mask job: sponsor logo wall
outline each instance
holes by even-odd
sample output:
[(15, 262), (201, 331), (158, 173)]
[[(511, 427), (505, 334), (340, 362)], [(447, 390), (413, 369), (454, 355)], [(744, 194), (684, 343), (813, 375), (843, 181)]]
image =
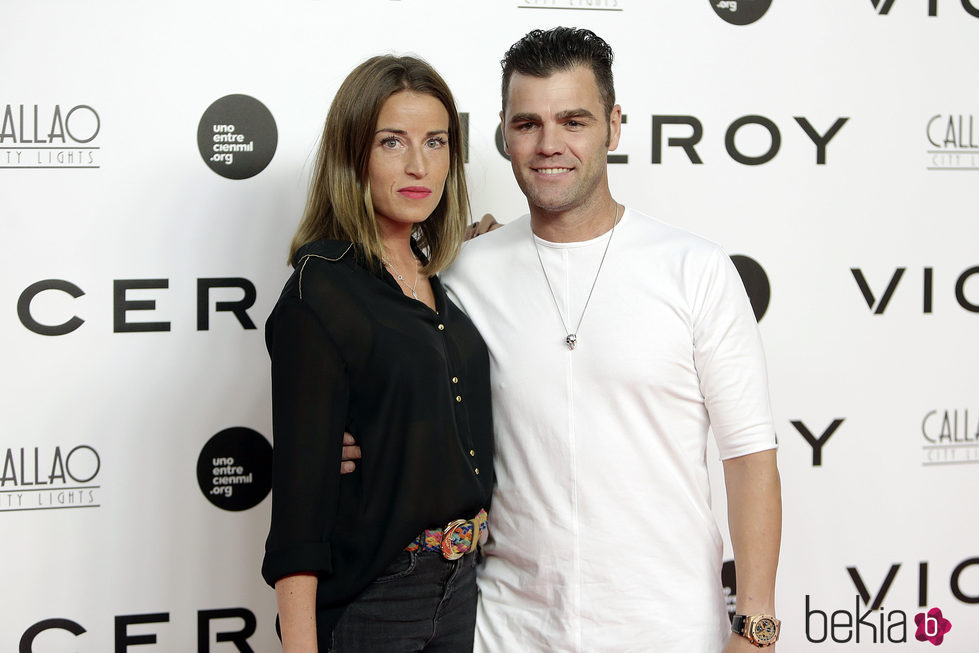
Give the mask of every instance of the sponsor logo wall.
[[(259, 576), (269, 509), (271, 427), (268, 370), (262, 327), (288, 273), (286, 251), (301, 210), (322, 122), (338, 84), (354, 65), (379, 51), (414, 52), (430, 60), (447, 79), (465, 116), (472, 209), (509, 221), (526, 211), (498, 138), (498, 61), (508, 46), (529, 29), (564, 24), (591, 27), (616, 49), (616, 88), (625, 115), (621, 145), (608, 159), (617, 199), (723, 244), (742, 277), (765, 342), (778, 432), (785, 512), (778, 592), (783, 651), (939, 650), (972, 653), (979, 641), (979, 377), (979, 283), (977, 181), (979, 161), (979, 87), (968, 81), (979, 52), (979, 4), (974, 0), (857, 0), (824, 12), (782, 0), (652, 3), (629, 0), (533, 0), (455, 4), (444, 0), (372, 0), (362, 3), (290, 2), (287, 10), (250, 0), (234, 5), (180, 3), (155, 7), (103, 2), (61, 6), (56, 14), (26, 2), (8, 7), (4, 18), (17, 27), (0, 44), (0, 189), (3, 225), (0, 326), (5, 344), (0, 440), (0, 554), (10, 601), (0, 613), (0, 650), (41, 653), (125, 651), (274, 651), (274, 595)], [(717, 520), (726, 525), (721, 466), (710, 453)], [(732, 611), (738, 594), (729, 541), (722, 578)]]

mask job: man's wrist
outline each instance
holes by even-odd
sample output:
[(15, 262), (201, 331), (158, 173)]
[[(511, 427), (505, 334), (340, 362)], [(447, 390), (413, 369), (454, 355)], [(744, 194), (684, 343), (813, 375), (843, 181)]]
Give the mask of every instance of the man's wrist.
[(732, 621), (732, 632), (737, 635), (743, 637), (756, 647), (766, 647), (774, 645), (779, 636), (781, 622), (771, 613), (740, 614), (740, 613), (735, 615)]

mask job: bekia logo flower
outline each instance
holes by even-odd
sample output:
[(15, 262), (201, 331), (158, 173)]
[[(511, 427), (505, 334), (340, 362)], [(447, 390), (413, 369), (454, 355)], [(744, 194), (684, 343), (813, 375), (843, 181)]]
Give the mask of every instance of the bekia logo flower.
[(914, 618), (917, 629), (914, 638), (921, 642), (928, 641), (936, 646), (942, 644), (945, 634), (950, 631), (952, 626), (950, 622), (942, 616), (942, 612), (940, 608), (934, 607), (926, 613), (918, 613)]

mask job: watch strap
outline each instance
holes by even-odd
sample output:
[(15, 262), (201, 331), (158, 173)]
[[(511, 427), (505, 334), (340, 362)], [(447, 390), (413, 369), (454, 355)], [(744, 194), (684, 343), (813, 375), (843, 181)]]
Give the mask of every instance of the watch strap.
[(735, 614), (732, 620), (732, 626), (731, 631), (735, 634), (744, 636), (744, 629), (747, 619), (747, 615)]

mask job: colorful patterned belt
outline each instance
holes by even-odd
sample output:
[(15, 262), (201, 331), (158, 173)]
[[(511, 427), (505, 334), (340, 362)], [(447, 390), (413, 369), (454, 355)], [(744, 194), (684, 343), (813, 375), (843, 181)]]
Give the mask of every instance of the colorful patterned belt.
[(427, 529), (406, 547), (407, 551), (425, 551), (440, 552), (446, 560), (455, 560), (468, 553), (475, 551), (479, 542), (481, 531), (486, 528), (487, 514), (485, 510), (481, 510), (474, 518), (467, 520), (460, 519), (452, 521), (444, 529)]

